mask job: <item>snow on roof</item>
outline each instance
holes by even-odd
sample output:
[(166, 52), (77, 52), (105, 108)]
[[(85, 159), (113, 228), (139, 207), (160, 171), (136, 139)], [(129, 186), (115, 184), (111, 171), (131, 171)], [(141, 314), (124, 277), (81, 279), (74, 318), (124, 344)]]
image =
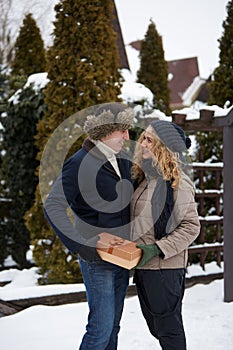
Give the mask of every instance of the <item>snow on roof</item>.
[(205, 84), (206, 80), (201, 78), (199, 77), (201, 76), (196, 76), (198, 77), (195, 77), (192, 83), (186, 90), (182, 95), (182, 99), (184, 107), (185, 106), (189, 106), (192, 104), (194, 96), (196, 96), (200, 90), (201, 86)]

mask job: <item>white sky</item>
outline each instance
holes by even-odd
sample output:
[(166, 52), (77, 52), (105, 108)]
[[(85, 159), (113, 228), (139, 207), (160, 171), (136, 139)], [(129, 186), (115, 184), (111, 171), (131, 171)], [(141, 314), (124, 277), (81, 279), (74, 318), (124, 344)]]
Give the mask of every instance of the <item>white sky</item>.
[(130, 42), (144, 38), (151, 19), (153, 20), (159, 33), (162, 37), (166, 60), (170, 60), (197, 56), (199, 65), (200, 74), (202, 78), (207, 78), (218, 64), (219, 55), (218, 40), (222, 35), (222, 24), (225, 19), (227, 14), (226, 10), (227, 0), (132, 0), (115, 0), (124, 40), (125, 44), (129, 44)]
[[(219, 45), (218, 40), (222, 35), (223, 30), (222, 25), (227, 15), (226, 8), (228, 0), (122, 0), (115, 0), (124, 41), (126, 45), (135, 40), (143, 39), (150, 23), (150, 19), (153, 20), (159, 33), (162, 37), (166, 60), (180, 59), (197, 56), (199, 65), (200, 74), (202, 78), (207, 78), (218, 65), (219, 53)], [(21, 22), (23, 17), (22, 13), (29, 11), (33, 13), (39, 27), (46, 46), (50, 40), (50, 35), (53, 28), (52, 22), (54, 19), (54, 5), (60, 0), (12, 0), (12, 8), (10, 14), (10, 20), (13, 37)]]

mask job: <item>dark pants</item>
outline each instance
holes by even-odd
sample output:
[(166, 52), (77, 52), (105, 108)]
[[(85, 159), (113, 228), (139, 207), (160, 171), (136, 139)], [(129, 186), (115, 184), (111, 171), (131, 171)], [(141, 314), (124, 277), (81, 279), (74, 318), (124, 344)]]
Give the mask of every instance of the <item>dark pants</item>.
[(135, 274), (135, 281), (139, 299), (143, 315), (146, 320), (149, 330), (154, 337), (158, 339), (163, 350), (186, 350), (186, 342), (182, 318), (182, 301), (184, 293), (185, 269), (145, 270), (136, 269)]

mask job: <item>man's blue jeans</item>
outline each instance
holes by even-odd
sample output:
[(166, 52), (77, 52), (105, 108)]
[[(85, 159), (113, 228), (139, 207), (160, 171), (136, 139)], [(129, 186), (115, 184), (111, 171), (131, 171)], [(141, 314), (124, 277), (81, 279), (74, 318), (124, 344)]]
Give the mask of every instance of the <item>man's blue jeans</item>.
[(89, 263), (80, 258), (79, 261), (84, 283), (86, 288), (87, 297), (89, 308), (88, 323), (86, 327), (86, 332), (83, 337), (79, 350), (117, 350), (117, 345), (118, 335), (120, 328), (120, 322), (126, 293), (129, 280), (129, 271), (113, 264), (102, 261)]

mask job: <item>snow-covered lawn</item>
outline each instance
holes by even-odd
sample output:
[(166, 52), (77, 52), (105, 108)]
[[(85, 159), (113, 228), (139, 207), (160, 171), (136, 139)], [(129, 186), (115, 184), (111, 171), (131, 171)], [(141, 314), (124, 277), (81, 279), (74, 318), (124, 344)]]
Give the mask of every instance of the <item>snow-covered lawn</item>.
[[(13, 315), (0, 318), (0, 350), (77, 350), (84, 332), (88, 310), (87, 303), (83, 303), (55, 306), (49, 306), (37, 305)], [(188, 346), (188, 350), (233, 350), (233, 303), (224, 303), (223, 298), (223, 280), (217, 280), (207, 285), (197, 285), (186, 289), (183, 305), (183, 314)], [(10, 284), (0, 288), (0, 299), (9, 300), (37, 296), (84, 290), (83, 284), (39, 286), (36, 285), (36, 267), (28, 270), (19, 271), (12, 269), (0, 272), (0, 281), (11, 280)], [(140, 310), (138, 299), (134, 297), (126, 298), (119, 339), (119, 350), (132, 350), (161, 349), (157, 342), (148, 331)], [(207, 268), (206, 273), (223, 271), (212, 262)], [(199, 274), (201, 270), (199, 266), (190, 266), (189, 275)]]

